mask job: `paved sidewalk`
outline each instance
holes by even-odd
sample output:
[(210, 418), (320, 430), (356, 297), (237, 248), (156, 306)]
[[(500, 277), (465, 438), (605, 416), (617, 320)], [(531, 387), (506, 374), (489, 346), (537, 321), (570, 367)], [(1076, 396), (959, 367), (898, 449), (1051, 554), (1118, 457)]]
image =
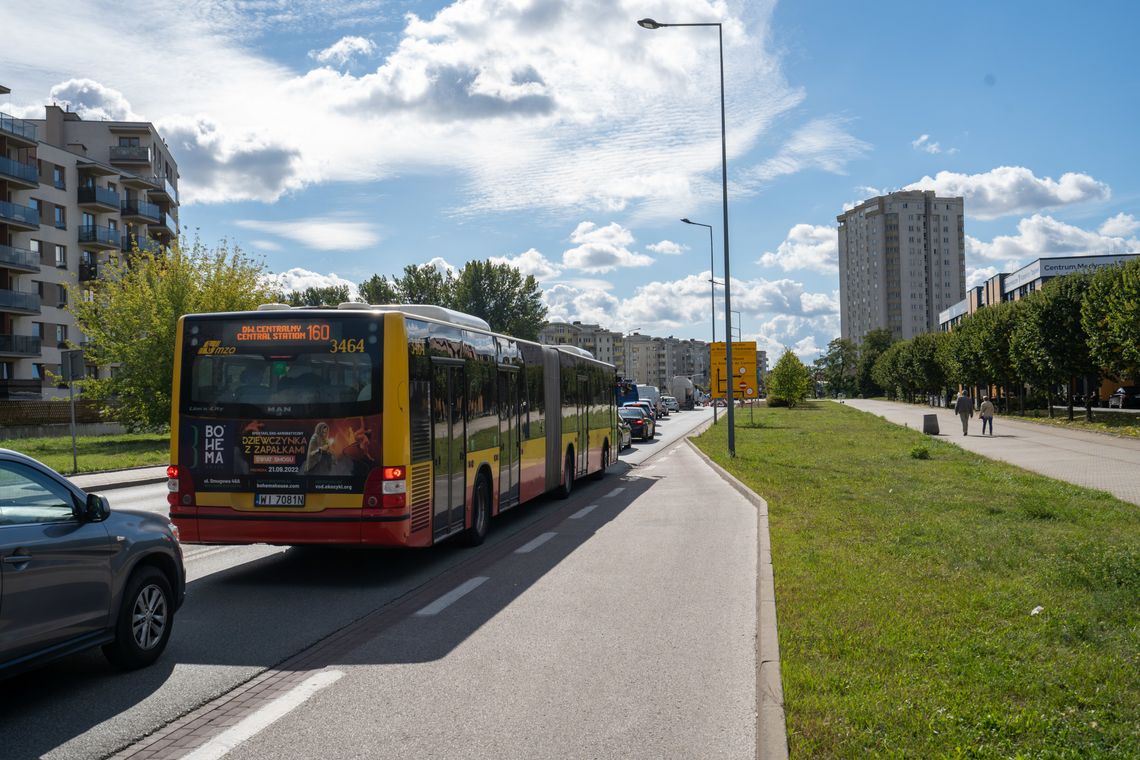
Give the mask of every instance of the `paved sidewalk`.
[(167, 480), (166, 465), (161, 466), (133, 468), (75, 475), (67, 478), (73, 483), (83, 490), (90, 492), (96, 492), (140, 485), (159, 483)]
[(962, 436), (960, 419), (951, 410), (876, 400), (853, 399), (842, 402), (849, 406), (878, 415), (889, 421), (922, 431), (924, 414), (938, 413), (940, 439), (990, 458), (1007, 462), (1028, 470), (1078, 485), (1106, 491), (1127, 502), (1140, 505), (1140, 440), (1121, 438), (1075, 430), (1066, 430), (1024, 422), (1005, 416), (994, 418), (995, 436), (981, 436), (981, 421), (977, 414), (970, 421), (969, 436)]

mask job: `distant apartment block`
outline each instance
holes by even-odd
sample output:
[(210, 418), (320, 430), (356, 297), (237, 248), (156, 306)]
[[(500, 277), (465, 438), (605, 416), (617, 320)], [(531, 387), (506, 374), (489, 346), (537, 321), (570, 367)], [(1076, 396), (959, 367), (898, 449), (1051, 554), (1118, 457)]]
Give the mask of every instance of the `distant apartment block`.
[(617, 375), (665, 389), (670, 387), (672, 377), (678, 375), (689, 376), (699, 383), (708, 379), (708, 344), (702, 341), (671, 337), (663, 338), (635, 333), (627, 335), (590, 324), (553, 322), (543, 327), (539, 334), (539, 342), (550, 345), (573, 345), (591, 351), (595, 357), (613, 364)]
[(939, 328), (939, 313), (965, 298), (965, 244), (963, 221), (963, 199), (959, 197), (939, 198), (931, 191), (901, 191), (867, 200), (838, 217), (838, 256), (840, 283), (841, 336), (858, 344), (871, 329), (887, 328), (896, 339), (908, 339)]
[(89, 121), (53, 105), (45, 107), (45, 119), (21, 120), (0, 112), (0, 399), (41, 398), (67, 394), (47, 383), (48, 373), (60, 374), (61, 349), (83, 346), (84, 338), (66, 307), (70, 298), (84, 297), (83, 285), (96, 279), (106, 264), (134, 249), (157, 249), (170, 243), (178, 234), (178, 168), (161, 136), (150, 123)]
[(1140, 258), (1140, 253), (1090, 255), (1040, 258), (1012, 273), (998, 273), (981, 285), (969, 289), (966, 298), (939, 313), (939, 330), (949, 331), (955, 328), (961, 321), (981, 308), (1003, 302), (1019, 300), (1040, 289), (1048, 281), (1056, 277), (1077, 273), (1087, 273)]

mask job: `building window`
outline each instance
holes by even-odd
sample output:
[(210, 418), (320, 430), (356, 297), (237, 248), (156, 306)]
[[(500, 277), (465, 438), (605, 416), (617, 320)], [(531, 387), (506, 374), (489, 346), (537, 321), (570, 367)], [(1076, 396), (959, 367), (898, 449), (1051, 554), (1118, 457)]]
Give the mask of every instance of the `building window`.
[(54, 226), (59, 229), (66, 229), (66, 209), (62, 206), (56, 205), (54, 208)]
[(64, 167), (57, 165), (53, 166), (52, 180), (55, 187), (59, 189), (66, 189), (65, 176)]
[(41, 222), (43, 218), (42, 213), (43, 214), (40, 200), (36, 198), (30, 198), (28, 202), (29, 207), (35, 211), (37, 217)]
[(93, 213), (87, 212), (83, 212), (82, 217), (82, 227), (94, 227), (96, 223), (96, 219)]
[(55, 325), (55, 339), (59, 347), (63, 347), (67, 340), (67, 325)]
[(40, 258), (41, 263), (45, 263), (42, 259), (42, 246), (41, 241), (33, 239), (29, 241), (29, 248), (33, 253), (37, 254), (37, 257)]
[(44, 379), (44, 365), (41, 363), (33, 363), (32, 368), (32, 375), (33, 379)]
[(55, 267), (62, 269), (67, 269), (67, 250), (65, 246), (59, 245), (54, 245), (55, 255)]
[(121, 147), (140, 147), (140, 138), (136, 136), (132, 137), (120, 136), (118, 139), (118, 145)]

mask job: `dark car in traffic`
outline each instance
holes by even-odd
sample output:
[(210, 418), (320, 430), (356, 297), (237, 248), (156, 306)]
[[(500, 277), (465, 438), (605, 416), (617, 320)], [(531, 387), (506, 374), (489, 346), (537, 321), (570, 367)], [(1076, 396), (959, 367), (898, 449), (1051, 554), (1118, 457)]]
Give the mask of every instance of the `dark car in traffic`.
[(632, 405), (619, 408), (619, 415), (621, 419), (627, 422), (630, 427), (632, 436), (645, 441), (651, 440), (655, 435), (655, 421), (642, 407)]
[(164, 515), (111, 509), (106, 497), (83, 491), (51, 469), (20, 453), (0, 448), (0, 679), (52, 660), (98, 646), (115, 666), (128, 670), (150, 665), (161, 655), (171, 635), (175, 613), (185, 598), (185, 570), (176, 530)]
[(1110, 408), (1140, 408), (1140, 386), (1121, 386), (1107, 399), (1107, 406)]

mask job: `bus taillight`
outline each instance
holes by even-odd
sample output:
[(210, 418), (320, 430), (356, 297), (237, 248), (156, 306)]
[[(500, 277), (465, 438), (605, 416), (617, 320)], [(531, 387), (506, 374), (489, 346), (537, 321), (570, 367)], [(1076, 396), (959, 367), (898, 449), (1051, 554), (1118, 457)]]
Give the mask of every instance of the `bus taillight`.
[(363, 508), (368, 509), (401, 510), (406, 508), (406, 468), (401, 466), (374, 468), (368, 476), (364, 489)]
[(194, 493), (192, 477), (189, 473), (176, 465), (170, 465), (167, 469), (168, 480), (167, 482), (168, 492), (167, 500), (173, 511), (183, 507), (192, 507), (194, 499)]

